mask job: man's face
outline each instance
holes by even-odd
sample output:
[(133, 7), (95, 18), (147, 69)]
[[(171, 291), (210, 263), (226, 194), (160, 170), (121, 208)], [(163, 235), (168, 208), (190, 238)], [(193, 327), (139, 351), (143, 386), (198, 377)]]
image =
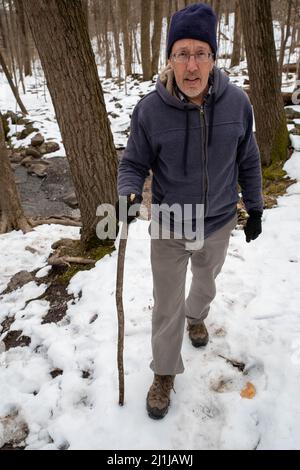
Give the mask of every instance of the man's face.
[(186, 53), (186, 55), (204, 53), (203, 58), (207, 54), (212, 52), (209, 44), (195, 39), (182, 39), (175, 42), (173, 45), (169, 61), (169, 63), (174, 71), (175, 78), (178, 88), (192, 101), (201, 103), (204, 91), (206, 91), (208, 83), (209, 75), (213, 68), (214, 64), (213, 56), (208, 57), (206, 61), (197, 61), (194, 55), (190, 56), (187, 63), (182, 62), (174, 56), (175, 55)]

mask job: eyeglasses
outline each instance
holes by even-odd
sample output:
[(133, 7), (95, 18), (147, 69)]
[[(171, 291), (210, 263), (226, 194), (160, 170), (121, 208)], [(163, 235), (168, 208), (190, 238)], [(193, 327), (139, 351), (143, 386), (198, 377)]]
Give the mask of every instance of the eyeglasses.
[(208, 62), (212, 57), (213, 59), (213, 53), (202, 51), (200, 51), (194, 54), (191, 54), (187, 52), (182, 51), (177, 53), (172, 54), (172, 58), (176, 61), (175, 62), (187, 64), (189, 61), (191, 56), (194, 56), (195, 60), (197, 64), (205, 62)]

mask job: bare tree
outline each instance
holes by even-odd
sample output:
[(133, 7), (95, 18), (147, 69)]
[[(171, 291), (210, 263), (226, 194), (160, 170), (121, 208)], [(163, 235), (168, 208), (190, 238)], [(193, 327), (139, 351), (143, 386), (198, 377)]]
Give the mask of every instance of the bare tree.
[(285, 161), (287, 158), (287, 149), (289, 140), (279, 80), (273, 30), (271, 7), (270, 0), (240, 0), (241, 13), (243, 30), (248, 66), (250, 85), (251, 98), (254, 108), (257, 140), (260, 150), (263, 165), (269, 165), (276, 161)]
[(108, 28), (109, 14), (109, 4), (106, 0), (103, 5), (103, 21), (104, 25), (103, 32), (103, 37), (105, 44), (105, 57), (106, 71), (106, 75), (105, 73), (106, 78), (111, 78), (112, 76), (110, 61), (111, 58), (110, 45)]
[(149, 80), (152, 78), (151, 71), (151, 56), (150, 33), (150, 28), (151, 10), (149, 7), (149, 0), (141, 0), (141, 52), (143, 75), (143, 80)]
[(24, 72), (25, 76), (32, 75), (30, 55), (29, 40), (25, 14), (24, 11), (24, 7), (23, 0), (14, 0), (18, 22), (19, 28), (19, 33), (21, 40), (22, 54), (24, 66)]
[(287, 10), (285, 20), (282, 22), (281, 27), (281, 44), (279, 57), (278, 64), (278, 68), (280, 83), (281, 85), (282, 79), (282, 71), (284, 59), (286, 48), (287, 41), (290, 35), (291, 18), (292, 4), (292, 0), (288, 0), (287, 3)]
[(117, 20), (115, 10), (117, 9), (116, 6), (112, 5), (111, 13), (111, 17), (113, 33), (115, 50), (116, 62), (117, 67), (118, 71), (118, 77), (120, 81), (121, 79), (121, 66), (122, 68), (121, 51), (119, 41), (119, 29), (117, 24)]
[(3, 8), (5, 23), (5, 31), (6, 29), (5, 35), (8, 39), (7, 44), (8, 47), (6, 52), (6, 56), (9, 57), (10, 62), (7, 66), (11, 74), (12, 78), (14, 81), (16, 88), (18, 83), (15, 63), (15, 59), (16, 55), (14, 49), (14, 42), (11, 36), (11, 30), (12, 28), (10, 26), (7, 12), (6, 5), (4, 0), (2, 0), (2, 4)]
[(235, 5), (235, 20), (234, 31), (233, 48), (230, 67), (233, 67), (239, 65), (240, 61), (241, 45), (242, 27), (241, 22), (241, 18), (239, 2), (240, 1), (236, 0)]
[(128, 0), (118, 0), (120, 14), (121, 20), (121, 24), (123, 36), (124, 55), (125, 61), (125, 75), (127, 76), (132, 74), (132, 52), (131, 35), (129, 25), (129, 4)]
[(28, 113), (19, 95), (18, 89), (17, 88), (14, 84), (12, 78), (8, 69), (6, 65), (4, 57), (0, 50), (0, 64), (9, 84), (11, 89), (20, 108), (23, 114), (28, 114)]
[(158, 69), (159, 58), (160, 52), (161, 39), (162, 29), (163, 7), (163, 2), (160, 0), (154, 0), (154, 26), (152, 38), (152, 53), (151, 74), (152, 76), (158, 73)]
[(0, 233), (5, 233), (14, 230), (22, 230), (23, 232), (27, 232), (31, 230), (31, 226), (24, 215), (14, 177), (9, 158), (8, 152), (6, 147), (5, 138), (2, 120), (2, 116), (0, 113)]
[(100, 241), (96, 238), (95, 229), (97, 223), (96, 210), (100, 203), (115, 203), (117, 196), (116, 183), (117, 159), (101, 86), (98, 75), (94, 56), (89, 38), (86, 19), (81, 0), (72, 1), (66, 0), (26, 0), (26, 11), (34, 40), (37, 47), (52, 99), (67, 155), (81, 213), (82, 223), (81, 241), (86, 248)]

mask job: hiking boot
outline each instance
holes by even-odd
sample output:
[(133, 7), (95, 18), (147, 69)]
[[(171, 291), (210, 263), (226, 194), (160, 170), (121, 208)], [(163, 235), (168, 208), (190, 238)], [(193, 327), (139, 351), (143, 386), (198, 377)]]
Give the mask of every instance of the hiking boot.
[(155, 374), (153, 382), (148, 392), (146, 401), (148, 414), (150, 418), (155, 419), (161, 419), (167, 414), (170, 403), (170, 393), (172, 389), (175, 391), (173, 386), (174, 382), (175, 376), (169, 375), (161, 375)]
[(189, 333), (189, 337), (191, 341), (193, 346), (197, 348), (200, 347), (206, 346), (208, 342), (209, 338), (208, 332), (203, 321), (197, 324), (189, 325), (188, 326), (187, 328)]

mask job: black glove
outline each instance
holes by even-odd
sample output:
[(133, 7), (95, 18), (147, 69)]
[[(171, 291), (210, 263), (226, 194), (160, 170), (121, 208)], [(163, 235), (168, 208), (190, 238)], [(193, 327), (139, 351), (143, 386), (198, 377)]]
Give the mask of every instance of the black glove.
[[(139, 215), (139, 208), (142, 201), (142, 195), (132, 193), (126, 196), (121, 196), (116, 203), (115, 207), (117, 220), (129, 224), (135, 220)], [(131, 213), (129, 216), (129, 210), (133, 205), (137, 205), (133, 215)]]
[(262, 225), (261, 220), (262, 216), (262, 212), (258, 210), (249, 210), (249, 217), (244, 228), (244, 230), (246, 237), (246, 242), (248, 243), (252, 240), (254, 240), (261, 234), (262, 230)]

